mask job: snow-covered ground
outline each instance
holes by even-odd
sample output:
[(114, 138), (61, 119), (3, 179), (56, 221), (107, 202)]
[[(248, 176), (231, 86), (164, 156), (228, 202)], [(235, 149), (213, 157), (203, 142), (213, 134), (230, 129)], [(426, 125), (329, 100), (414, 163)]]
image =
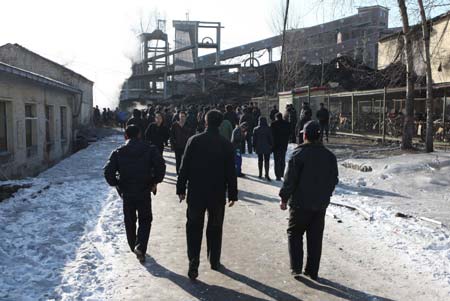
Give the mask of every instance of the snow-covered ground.
[[(450, 153), (423, 154), (365, 160), (359, 159), (345, 160), (355, 165), (365, 164), (372, 167), (372, 172), (362, 172), (339, 165), (341, 182), (332, 201), (357, 206), (370, 214), (371, 220), (366, 220), (359, 213), (340, 207), (330, 205), (325, 241), (322, 273), (329, 278), (360, 290), (352, 293), (352, 298), (335, 295), (316, 295), (295, 283), (288, 277), (285, 230), (284, 226), (286, 214), (277, 208), (277, 192), (281, 183), (273, 182), (269, 184), (254, 177), (257, 165), (255, 156), (245, 156), (243, 170), (250, 176), (240, 182), (241, 202), (227, 214), (225, 240), (241, 246), (224, 250), (225, 261), (243, 274), (236, 278), (247, 281), (237, 284), (215, 274), (206, 274), (215, 284), (201, 284), (197, 292), (180, 273), (185, 273), (184, 207), (177, 202), (174, 193), (173, 153), (167, 153), (168, 173), (154, 204), (154, 227), (151, 235), (149, 252), (153, 257), (145, 267), (141, 267), (130, 253), (125, 239), (120, 200), (115, 191), (107, 186), (103, 178), (102, 168), (111, 150), (123, 142), (123, 137), (113, 136), (100, 141), (77, 153), (35, 178), (20, 181), (33, 184), (32, 188), (20, 190), (13, 198), (0, 203), (0, 300), (77, 300), (134, 299), (133, 291), (146, 300), (214, 300), (208, 297), (222, 294), (244, 300), (257, 300), (248, 295), (271, 300), (290, 299), (294, 295), (306, 300), (385, 300), (362, 293), (366, 290), (380, 294), (389, 292), (389, 298), (400, 299), (416, 289), (426, 295), (418, 296), (416, 300), (438, 300), (450, 295), (450, 233), (448, 228), (414, 218), (407, 219), (394, 216), (398, 212), (435, 219), (448, 225), (450, 218), (449, 194), (450, 176)], [(363, 272), (372, 267), (379, 269), (383, 262), (387, 264), (385, 273), (373, 274), (373, 280), (351, 274), (352, 270)], [(253, 246), (258, 254), (243, 253), (242, 248)], [(424, 284), (440, 292), (427, 295), (428, 287), (420, 288), (415, 287)], [(258, 289), (260, 293), (243, 288), (244, 283)], [(406, 287), (398, 287), (399, 296), (391, 294), (397, 290), (395, 280)], [(256, 269), (251, 261), (256, 259), (260, 264)], [(386, 252), (393, 258), (381, 258)], [(272, 269), (269, 274), (264, 268)]]
[[(0, 300), (44, 300), (57, 298), (65, 288), (70, 291), (71, 284), (65, 286), (65, 276), (70, 268), (69, 263), (77, 265), (78, 256), (102, 256), (98, 253), (94, 254), (84, 253), (80, 246), (83, 242), (88, 241), (110, 193), (102, 176), (102, 168), (112, 149), (124, 141), (122, 137), (114, 136), (100, 141), (77, 153), (44, 172), (35, 178), (22, 181), (33, 184), (32, 188), (21, 190), (12, 198), (0, 203)], [(85, 266), (78, 266), (79, 269), (89, 270), (95, 268), (90, 263)]]
[[(388, 243), (390, 247), (410, 258), (417, 273), (428, 273), (433, 275), (435, 279), (443, 281), (444, 286), (450, 287), (450, 233), (449, 229), (450, 221), (450, 153), (438, 152), (430, 154), (407, 154), (379, 159), (350, 159), (340, 162), (340, 183), (336, 190), (333, 201), (357, 206), (370, 214), (372, 220), (368, 222), (368, 230), (371, 235)], [(348, 162), (355, 166), (367, 166), (372, 168), (372, 172), (362, 172), (354, 169), (342, 167)], [(341, 216), (347, 210), (331, 206), (331, 212)], [(413, 217), (410, 218), (396, 217), (399, 212)], [(437, 224), (432, 221), (440, 222), (442, 225)]]

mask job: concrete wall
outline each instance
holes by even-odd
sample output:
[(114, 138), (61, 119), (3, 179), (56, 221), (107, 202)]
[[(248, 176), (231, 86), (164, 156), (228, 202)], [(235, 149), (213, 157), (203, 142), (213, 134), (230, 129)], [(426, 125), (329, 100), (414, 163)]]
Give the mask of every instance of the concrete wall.
[(16, 44), (6, 44), (0, 48), (0, 61), (10, 65), (36, 73), (70, 85), (83, 91), (81, 102), (81, 109), (74, 108), (74, 114), (79, 114), (75, 119), (76, 124), (75, 127), (82, 126), (86, 126), (90, 124), (92, 120), (93, 94), (93, 82), (92, 82), (80, 75), (56, 63), (42, 57)]
[[(450, 82), (450, 31), (449, 16), (446, 17), (434, 22), (433, 25), (430, 40), (430, 46), (432, 57), (431, 61), (432, 67), (432, 74), (434, 83), (441, 83)], [(378, 61), (378, 69), (382, 69), (394, 62), (401, 61), (405, 64), (405, 60), (403, 48), (403, 36), (399, 35), (388, 39), (384, 39), (379, 42)], [(416, 27), (413, 37), (414, 69), (417, 75), (425, 77), (426, 67), (424, 62), (422, 32), (420, 27)]]
[[(0, 152), (0, 179), (13, 178), (17, 178), (34, 175), (60, 160), (71, 153), (72, 144), (72, 106), (74, 95), (64, 91), (35, 84), (33, 81), (19, 78), (4, 74), (0, 74), (0, 102), (6, 103), (7, 109), (7, 136), (8, 148), (7, 152)], [(25, 104), (31, 104), (35, 105), (37, 118), (35, 122), (36, 132), (35, 146), (31, 149), (27, 149), (26, 145), (25, 114)], [(51, 124), (54, 124), (50, 129), (53, 138), (51, 144), (47, 144), (46, 139), (46, 120), (45, 111), (46, 105), (53, 106), (53, 116)], [(65, 106), (67, 115), (66, 140), (61, 140), (61, 120), (60, 108)]]

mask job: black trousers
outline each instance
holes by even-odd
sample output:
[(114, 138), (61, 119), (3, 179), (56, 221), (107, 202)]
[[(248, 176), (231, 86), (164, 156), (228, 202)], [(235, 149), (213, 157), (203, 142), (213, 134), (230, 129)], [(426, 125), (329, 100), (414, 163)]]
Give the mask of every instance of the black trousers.
[(279, 178), (284, 177), (285, 165), (286, 150), (284, 149), (277, 149), (273, 151), (274, 155), (274, 166), (275, 174), (276, 178)]
[[(123, 203), (124, 220), (125, 224), (127, 239), (131, 251), (134, 251), (135, 246), (145, 254), (146, 252), (149, 238), (152, 220), (152, 212), (151, 201), (150, 197), (146, 199), (124, 198)], [(136, 232), (136, 223), (138, 223), (138, 227)]]
[(184, 153), (184, 148), (175, 148), (175, 152), (176, 166), (176, 173), (179, 174), (179, 170), (181, 165), (182, 158)]
[(264, 163), (265, 174), (266, 176), (269, 175), (270, 161), (270, 153), (266, 154), (258, 154), (258, 163), (259, 173), (261, 177), (262, 173), (263, 163)]
[(307, 238), (307, 263), (305, 268), (305, 272), (312, 276), (317, 277), (319, 269), (322, 247), (322, 243), (326, 210), (317, 211), (313, 211), (290, 207), (289, 225), (287, 230), (288, 238), (288, 244), (290, 259), (290, 265), (292, 270), (298, 272), (302, 272), (303, 262), (303, 236), (306, 231)]
[(245, 147), (247, 143), (247, 149), (249, 154), (252, 154), (253, 150), (252, 139), (252, 135), (249, 130), (244, 140), (242, 140), (241, 145), (241, 154), (245, 154)]
[(329, 131), (329, 124), (327, 122), (321, 123), (323, 122), (318, 123), (320, 124), (320, 141), (323, 141), (323, 137), (325, 132), (326, 138), (328, 141)]
[(213, 208), (197, 207), (188, 204), (187, 213), (186, 235), (187, 235), (187, 250), (190, 266), (198, 268), (200, 261), (201, 244), (202, 240), (205, 214), (206, 211), (208, 214), (208, 219), (206, 232), (207, 246), (207, 255), (211, 264), (215, 264), (220, 263), (222, 240), (222, 232), (225, 209), (225, 205), (219, 205)]

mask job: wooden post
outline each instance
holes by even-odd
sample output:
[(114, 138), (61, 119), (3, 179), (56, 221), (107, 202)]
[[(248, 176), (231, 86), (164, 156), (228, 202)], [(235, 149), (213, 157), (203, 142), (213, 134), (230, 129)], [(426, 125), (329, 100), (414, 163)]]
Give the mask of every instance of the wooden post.
[(382, 121), (382, 141), (383, 145), (385, 143), (386, 133), (386, 124), (385, 120), (386, 116), (386, 87), (384, 87), (383, 96), (383, 104)]
[(352, 124), (351, 125), (351, 130), (353, 134), (354, 132), (354, 120), (355, 122), (354, 113), (354, 93), (352, 93), (351, 96), (351, 115), (352, 113), (351, 120)]

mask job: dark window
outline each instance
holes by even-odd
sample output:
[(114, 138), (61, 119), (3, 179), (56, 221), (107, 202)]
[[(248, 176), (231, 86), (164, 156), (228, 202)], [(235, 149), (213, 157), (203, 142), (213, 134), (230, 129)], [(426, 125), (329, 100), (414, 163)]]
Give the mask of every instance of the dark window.
[(60, 111), (61, 129), (61, 140), (64, 141), (67, 139), (67, 108), (65, 107), (60, 107)]
[(8, 151), (8, 147), (7, 140), (8, 139), (7, 134), (7, 116), (6, 112), (7, 106), (5, 102), (0, 102), (0, 152), (4, 152)]
[(37, 124), (36, 105), (30, 104), (26, 104), (25, 107), (25, 122), (26, 138), (27, 156), (31, 156), (37, 153)]

